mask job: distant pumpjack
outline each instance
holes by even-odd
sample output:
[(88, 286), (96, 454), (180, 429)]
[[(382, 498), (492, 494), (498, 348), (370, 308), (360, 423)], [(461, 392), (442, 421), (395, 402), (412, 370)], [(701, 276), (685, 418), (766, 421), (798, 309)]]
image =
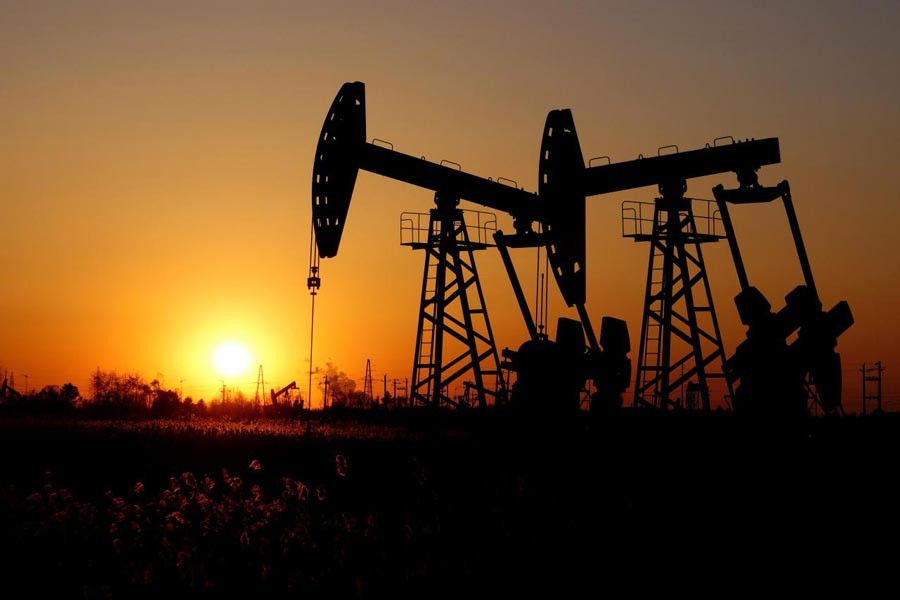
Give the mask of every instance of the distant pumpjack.
[(0, 387), (0, 399), (20, 398), (22, 396), (21, 393), (17, 392), (12, 386), (8, 384), (8, 379), (4, 377), (2, 384)]
[[(735, 300), (742, 323), (747, 326), (747, 339), (737, 346), (735, 354), (726, 362), (725, 369), (731, 382), (739, 382), (734, 399), (735, 409), (740, 412), (763, 415), (772, 414), (799, 416), (807, 414), (810, 399), (827, 412), (841, 411), (842, 379), (840, 355), (835, 351), (837, 338), (854, 323), (848, 302), (842, 300), (825, 313), (818, 294), (787, 181), (783, 181), (775, 187), (764, 187), (759, 184), (755, 169), (748, 169), (738, 173), (740, 188), (729, 190), (718, 184), (713, 190), (722, 219), (741, 287)], [(780, 198), (783, 203), (805, 282), (786, 295), (786, 305), (776, 313), (761, 292), (750, 284), (734, 231), (728, 205), (768, 203)], [(789, 344), (787, 340), (796, 331), (797, 339)]]
[(274, 389), (270, 389), (270, 394), (271, 402), (273, 406), (278, 406), (280, 398), (287, 395), (291, 391), (289, 390), (297, 389), (296, 382), (292, 381), (287, 385), (282, 388), (276, 392)]

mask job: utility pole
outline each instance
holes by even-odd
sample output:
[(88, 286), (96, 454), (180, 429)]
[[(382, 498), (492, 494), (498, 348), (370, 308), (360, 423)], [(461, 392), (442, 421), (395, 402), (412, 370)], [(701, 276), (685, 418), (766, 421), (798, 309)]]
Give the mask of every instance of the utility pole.
[(862, 377), (862, 415), (865, 416), (867, 411), (866, 410), (867, 393), (866, 392), (866, 365), (863, 361), (860, 370)]
[[(878, 413), (882, 412), (882, 374), (885, 369), (880, 361), (877, 360), (874, 367), (868, 367), (863, 363), (860, 370), (862, 375), (862, 413), (864, 417), (867, 413), (867, 401), (872, 400), (876, 401)], [(876, 389), (875, 394), (867, 393), (867, 382), (871, 382), (876, 383)]]

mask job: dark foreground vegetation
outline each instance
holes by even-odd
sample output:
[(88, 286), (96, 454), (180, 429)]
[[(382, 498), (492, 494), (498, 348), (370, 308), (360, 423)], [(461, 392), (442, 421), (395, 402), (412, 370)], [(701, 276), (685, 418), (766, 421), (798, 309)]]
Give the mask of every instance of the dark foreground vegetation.
[(900, 439), (900, 421), (892, 419), (813, 421), (789, 429), (746, 423), (725, 415), (702, 417), (626, 414), (598, 421), (514, 422), (500, 416), (418, 419), (410, 424), (349, 421), (244, 421), (201, 419), (118, 421), (8, 417), (0, 421), (0, 548), (3, 597), (103, 598), (346, 597), (529, 597), (539, 589), (554, 597), (593, 596), (622, 589), (715, 587), (723, 579), (734, 589), (851, 570), (861, 563), (869, 573), (896, 548)]

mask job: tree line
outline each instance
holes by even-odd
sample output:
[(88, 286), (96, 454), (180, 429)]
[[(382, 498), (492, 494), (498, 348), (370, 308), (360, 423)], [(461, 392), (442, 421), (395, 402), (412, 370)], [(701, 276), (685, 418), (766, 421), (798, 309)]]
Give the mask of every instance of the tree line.
[[(306, 407), (304, 399), (295, 393), (295, 397), (283, 397), (273, 401), (263, 398), (259, 404), (239, 391), (207, 401), (201, 398), (198, 402), (189, 396), (183, 398), (177, 390), (165, 388), (159, 378), (148, 381), (139, 373), (97, 370), (91, 374), (87, 390), (83, 393), (71, 381), (60, 386), (50, 385), (26, 395), (17, 391), (4, 380), (0, 393), (0, 413), (47, 414), (63, 414), (74, 413), (100, 417), (172, 417), (192, 415), (251, 417), (263, 413), (268, 416), (285, 416), (298, 415)], [(356, 381), (329, 361), (324, 367), (315, 369), (319, 393), (324, 400), (324, 408), (329, 410), (387, 408), (403, 408), (406, 404), (404, 397), (394, 398), (387, 392), (384, 397), (370, 397), (358, 389)]]
[(148, 382), (138, 373), (123, 373), (99, 370), (91, 374), (88, 393), (84, 394), (71, 382), (61, 386), (49, 385), (38, 391), (26, 395), (18, 392), (4, 380), (0, 393), (0, 412), (11, 414), (82, 414), (95, 417), (172, 417), (194, 415), (247, 417), (260, 415), (261, 411), (270, 416), (288, 416), (299, 413), (303, 406), (300, 397), (292, 402), (282, 402), (275, 406), (260, 406), (249, 400), (240, 392), (221, 401), (209, 402), (202, 399), (196, 402), (190, 396), (182, 398), (178, 391), (165, 388), (157, 378)]

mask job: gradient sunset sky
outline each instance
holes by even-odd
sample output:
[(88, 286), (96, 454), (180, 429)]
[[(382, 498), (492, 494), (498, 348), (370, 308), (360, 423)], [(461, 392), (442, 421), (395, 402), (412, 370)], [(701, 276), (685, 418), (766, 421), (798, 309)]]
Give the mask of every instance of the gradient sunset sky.
[[(889, 408), (900, 409), (900, 187), (900, 2), (419, 2), (19, 2), (0, 1), (0, 369), (15, 373), (17, 388), (74, 382), (84, 392), (94, 369), (135, 371), (195, 397), (212, 398), (222, 381), (210, 363), (214, 348), (224, 340), (240, 340), (251, 350), (252, 368), (228, 384), (253, 394), (258, 363), (264, 365), (268, 388), (296, 380), (307, 393), (310, 299), (306, 289), (310, 216), (310, 181), (315, 143), (329, 104), (343, 81), (366, 82), (368, 135), (388, 140), (401, 152), (457, 162), (470, 174), (510, 178), (535, 191), (540, 137), (547, 110), (572, 108), (586, 158), (603, 154), (621, 162), (675, 143), (683, 150), (700, 147), (719, 136), (781, 138), (782, 164), (761, 170), (763, 184), (789, 180), (823, 303), (848, 299), (857, 323), (839, 342), (845, 370), (845, 407), (859, 408), (859, 365), (884, 360)], [(323, 283), (317, 306), (315, 367), (329, 361), (360, 379), (370, 357), (377, 379), (410, 376), (423, 256), (399, 245), (399, 212), (430, 209), (431, 192), (363, 173), (358, 182), (339, 256), (323, 262)], [(648, 247), (621, 238), (620, 201), (653, 199), (656, 189), (588, 199), (588, 308), (596, 325), (604, 314), (628, 320), (636, 360)], [(782, 209), (774, 205), (733, 211), (751, 279), (779, 309), (785, 294), (802, 281)], [(516, 347), (526, 336), (498, 255), (488, 250), (477, 257), (499, 346)], [(739, 288), (725, 243), (704, 249), (728, 353), (745, 337), (732, 301)], [(715, 184), (735, 185), (733, 175), (690, 181), (688, 195), (708, 199)], [(556, 295), (551, 299), (550, 322), (567, 313)], [(533, 266), (521, 271), (527, 291), (533, 289)]]

